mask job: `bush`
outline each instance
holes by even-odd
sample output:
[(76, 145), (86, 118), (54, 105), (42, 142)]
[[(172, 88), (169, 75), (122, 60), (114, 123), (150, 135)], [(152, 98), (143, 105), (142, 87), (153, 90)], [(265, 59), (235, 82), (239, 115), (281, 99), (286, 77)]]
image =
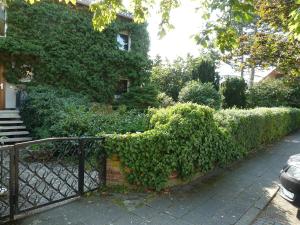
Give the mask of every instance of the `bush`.
[(250, 88), (247, 94), (247, 98), (248, 106), (251, 107), (270, 107), (289, 106), (289, 102), (288, 97), (289, 97), (290, 89), (285, 83), (283, 80), (279, 80), (277, 79), (275, 80), (271, 80), (260, 83)]
[(243, 157), (254, 149), (261, 145), (277, 140), (290, 132), (300, 128), (300, 110), (289, 108), (260, 108), (252, 110), (240, 110), (234, 109), (217, 112), (208, 107), (190, 103), (173, 106), (152, 111), (152, 115), (150, 119), (150, 130), (138, 134), (110, 135), (106, 137), (106, 149), (109, 154), (118, 154), (124, 168), (124, 172), (129, 182), (133, 184), (150, 188), (158, 189), (164, 188), (169, 177), (173, 172), (177, 172), (179, 176), (184, 179), (188, 178), (198, 171), (205, 172), (217, 166), (224, 166), (234, 161)]
[(288, 98), (289, 106), (291, 107), (295, 107), (300, 108), (300, 77), (294, 77), (292, 78), (287, 80), (286, 84), (289, 89), (290, 89)]
[(231, 107), (244, 108), (246, 105), (246, 96), (247, 84), (244, 79), (233, 77), (231, 78), (227, 78), (223, 84), (222, 82), (221, 89), (222, 95), (224, 96), (223, 103), (223, 107), (226, 108), (233, 108)]
[(170, 106), (175, 105), (175, 103), (172, 98), (167, 95), (164, 93), (159, 93), (157, 97), (157, 100), (160, 107), (166, 107)]
[(48, 86), (38, 86), (28, 88), (28, 97), (24, 105), (21, 110), (22, 117), (26, 125), (34, 137), (41, 138), (64, 136), (93, 136), (99, 132), (114, 133), (122, 133), (139, 131), (143, 131), (147, 129), (149, 122), (148, 117), (143, 113), (134, 110), (130, 111), (112, 111), (105, 108), (102, 105), (92, 104), (88, 98), (82, 95), (63, 89), (59, 89)]
[(119, 100), (117, 102), (118, 105), (125, 105), (130, 109), (136, 109), (143, 110), (148, 108), (149, 107), (157, 107), (158, 105), (157, 99), (156, 99), (158, 92), (155, 87), (149, 84), (145, 86), (141, 86), (131, 87), (127, 93), (123, 94)]
[(179, 101), (182, 102), (192, 102), (194, 103), (206, 105), (213, 108), (218, 109), (221, 107), (221, 99), (222, 99), (221, 95), (214, 87), (211, 83), (203, 83), (195, 81), (192, 81), (187, 83), (185, 87), (180, 91), (179, 96)]

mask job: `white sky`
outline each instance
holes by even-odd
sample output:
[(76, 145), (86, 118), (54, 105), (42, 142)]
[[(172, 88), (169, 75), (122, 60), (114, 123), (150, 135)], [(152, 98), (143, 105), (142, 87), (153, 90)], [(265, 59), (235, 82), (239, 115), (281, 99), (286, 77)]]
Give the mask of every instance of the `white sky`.
[[(177, 9), (173, 10), (171, 14), (171, 22), (175, 27), (175, 29), (168, 32), (166, 36), (161, 39), (158, 35), (160, 19), (161, 19), (157, 13), (157, 9), (152, 9), (150, 17), (148, 20), (148, 30), (150, 37), (151, 42), (149, 55), (153, 59), (156, 55), (160, 55), (163, 59), (166, 58), (172, 60), (179, 56), (184, 57), (188, 54), (199, 56), (200, 52), (201, 46), (197, 45), (193, 39), (192, 36), (196, 34), (200, 31), (203, 26), (205, 22), (201, 16), (201, 11), (196, 12), (195, 8), (199, 7), (199, 1), (185, 0), (181, 0), (181, 6)], [(221, 64), (219, 70), (220, 76), (231, 75), (239, 75), (239, 72), (234, 71), (229, 65), (225, 64)], [(258, 71), (257, 74), (259, 76), (265, 76), (270, 71)], [(127, 7), (129, 0), (124, 0)], [(256, 77), (256, 81), (260, 80), (260, 77)], [(246, 78), (250, 75), (246, 72)]]

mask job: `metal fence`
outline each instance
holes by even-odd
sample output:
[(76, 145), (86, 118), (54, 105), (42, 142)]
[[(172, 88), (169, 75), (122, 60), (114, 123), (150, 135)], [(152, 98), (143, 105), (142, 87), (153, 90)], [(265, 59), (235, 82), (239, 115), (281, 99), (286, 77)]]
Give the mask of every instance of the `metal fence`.
[(41, 140), (26, 142), (9, 146), (0, 147), (0, 222), (6, 220), (13, 220), (17, 215), (76, 197), (83, 195), (84, 193), (93, 191), (105, 184), (106, 178), (106, 156), (103, 147), (103, 138), (51, 138)]

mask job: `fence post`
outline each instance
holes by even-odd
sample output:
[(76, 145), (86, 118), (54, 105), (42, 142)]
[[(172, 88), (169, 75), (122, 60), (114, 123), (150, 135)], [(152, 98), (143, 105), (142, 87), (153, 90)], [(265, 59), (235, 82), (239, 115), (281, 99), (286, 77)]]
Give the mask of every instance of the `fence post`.
[(16, 213), (16, 212), (18, 205), (18, 151), (14, 145), (12, 149), (10, 151), (10, 159), (9, 166), (10, 164), (9, 187), (9, 196), (10, 214), (10, 220), (14, 220), (14, 216)]
[(106, 185), (107, 175), (106, 170), (107, 164), (106, 166), (107, 160), (107, 155), (105, 151), (104, 144), (105, 140), (103, 137), (101, 140), (101, 145), (98, 161), (98, 171), (99, 181), (103, 181), (102, 185), (104, 186)]
[(78, 175), (78, 192), (80, 196), (84, 195), (84, 176), (85, 164), (85, 156), (84, 145), (83, 140), (80, 140), (79, 138), (79, 152), (78, 156), (79, 156)]

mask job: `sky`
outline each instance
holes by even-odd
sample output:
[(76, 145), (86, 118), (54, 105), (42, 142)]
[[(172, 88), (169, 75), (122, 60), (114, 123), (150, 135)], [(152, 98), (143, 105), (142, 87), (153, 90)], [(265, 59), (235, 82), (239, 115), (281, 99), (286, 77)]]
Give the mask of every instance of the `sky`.
[[(176, 28), (167, 32), (166, 36), (161, 39), (158, 35), (160, 19), (161, 19), (157, 14), (157, 9), (151, 9), (151, 14), (147, 21), (149, 25), (148, 26), (148, 30), (150, 37), (150, 50), (149, 54), (152, 59), (157, 55), (160, 55), (163, 59), (166, 58), (172, 61), (179, 56), (184, 57), (188, 54), (195, 56), (199, 56), (200, 54), (201, 46), (197, 45), (193, 39), (193, 35), (197, 34), (201, 29), (204, 26), (205, 22), (202, 18), (200, 10), (196, 12), (195, 8), (199, 7), (199, 1), (182, 0), (180, 7), (172, 11), (171, 16), (171, 23)], [(238, 76), (239, 72), (235, 71), (228, 65), (224, 63), (221, 63), (218, 70), (221, 76), (225, 76), (229, 75)], [(255, 81), (259, 81), (262, 77), (268, 74), (270, 70), (264, 71), (257, 71)], [(125, 6), (129, 7), (129, 0), (125, 0)], [(248, 78), (250, 73), (246, 71), (246, 79)]]

